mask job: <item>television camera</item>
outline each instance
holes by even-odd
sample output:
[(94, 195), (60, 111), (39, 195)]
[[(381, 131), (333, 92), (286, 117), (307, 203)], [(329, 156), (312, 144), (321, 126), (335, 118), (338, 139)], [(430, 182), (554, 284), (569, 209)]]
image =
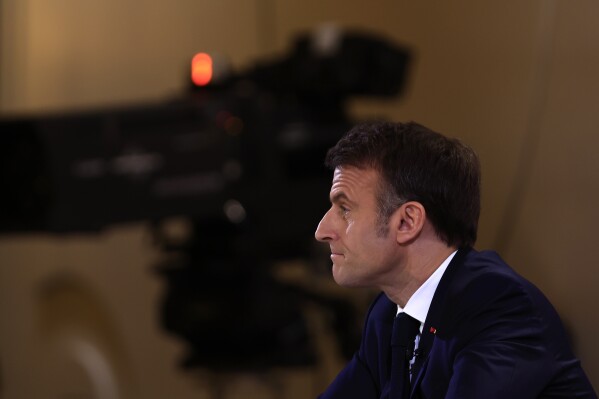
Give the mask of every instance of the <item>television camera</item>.
[[(163, 327), (189, 343), (189, 354), (182, 364), (187, 367), (204, 366), (214, 368), (311, 364), (315, 357), (301, 309), (302, 301), (313, 301), (331, 310), (343, 353), (350, 357), (359, 339), (355, 313), (348, 302), (287, 285), (274, 278), (269, 267), (274, 262), (287, 259), (308, 259), (314, 251), (313, 231), (327, 208), (331, 174), (322, 167), (325, 153), (353, 123), (345, 110), (346, 100), (353, 96), (395, 97), (404, 89), (409, 52), (377, 36), (349, 31), (332, 37), (299, 36), (290, 55), (258, 64), (242, 73), (219, 76), (209, 53), (196, 58), (189, 90), (180, 97), (161, 103), (75, 113), (4, 119), (0, 121), (0, 179), (3, 189), (0, 198), (0, 233), (46, 232), (56, 234), (97, 230), (128, 221), (151, 221), (158, 243), (168, 256), (157, 268), (168, 287), (160, 309)], [(193, 229), (184, 242), (172, 240), (161, 227), (162, 220), (176, 216), (188, 219)]]

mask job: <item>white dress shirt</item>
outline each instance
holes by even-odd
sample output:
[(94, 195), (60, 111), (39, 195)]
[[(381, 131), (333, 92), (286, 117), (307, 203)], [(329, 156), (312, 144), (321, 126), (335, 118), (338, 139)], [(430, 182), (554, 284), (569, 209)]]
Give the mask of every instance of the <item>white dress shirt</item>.
[(453, 258), (457, 251), (453, 251), (435, 271), (416, 291), (409, 299), (404, 308), (398, 306), (397, 314), (404, 312), (421, 322), (420, 331), (421, 332), (436, 289), (446, 269)]
[[(417, 349), (419, 345), (420, 335), (422, 331), (426, 317), (432, 301), (434, 294), (441, 279), (450, 262), (453, 258), (457, 251), (453, 251), (435, 271), (417, 290), (409, 299), (404, 308), (402, 308), (398, 305), (397, 314), (403, 312), (416, 319), (420, 322), (420, 334), (417, 335), (415, 339), (415, 349)], [(410, 366), (414, 363), (415, 358), (410, 359)]]

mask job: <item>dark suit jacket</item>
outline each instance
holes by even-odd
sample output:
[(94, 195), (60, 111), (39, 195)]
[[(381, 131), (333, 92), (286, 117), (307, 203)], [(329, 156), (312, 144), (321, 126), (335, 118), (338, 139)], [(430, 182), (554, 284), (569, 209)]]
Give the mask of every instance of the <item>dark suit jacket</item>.
[[(597, 398), (580, 364), (571, 351), (568, 337), (557, 313), (542, 293), (503, 262), (496, 253), (461, 249), (454, 257), (445, 272), (434, 295), (424, 326), (413, 371), (411, 398), (434, 399), (445, 398), (458, 399)], [(390, 367), (390, 335), (397, 307), (382, 293), (374, 301), (367, 315), (360, 348), (352, 360), (320, 397), (324, 399), (369, 399), (388, 398), (388, 386)]]

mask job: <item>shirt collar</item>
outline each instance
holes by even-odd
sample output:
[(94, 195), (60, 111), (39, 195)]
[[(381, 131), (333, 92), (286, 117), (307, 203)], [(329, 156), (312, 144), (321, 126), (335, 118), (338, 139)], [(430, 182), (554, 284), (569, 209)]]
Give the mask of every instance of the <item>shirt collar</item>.
[(397, 314), (404, 312), (416, 319), (422, 324), (424, 323), (436, 289), (444, 273), (457, 251), (453, 251), (435, 271), (417, 290), (409, 299), (404, 308), (401, 308), (398, 304), (398, 309)]

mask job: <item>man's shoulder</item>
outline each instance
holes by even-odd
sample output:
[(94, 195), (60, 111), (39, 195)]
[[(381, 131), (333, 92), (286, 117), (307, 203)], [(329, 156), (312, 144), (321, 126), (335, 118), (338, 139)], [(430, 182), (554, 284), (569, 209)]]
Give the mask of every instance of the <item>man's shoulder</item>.
[(453, 275), (448, 282), (447, 291), (443, 300), (450, 304), (448, 308), (461, 313), (465, 313), (482, 311), (486, 308), (500, 309), (499, 303), (515, 303), (533, 313), (549, 311), (553, 313), (552, 306), (542, 292), (531, 282), (522, 276), (510, 266), (494, 251), (482, 251), (470, 250), (461, 258), (461, 262), (452, 266)]
[(505, 262), (497, 252), (489, 250), (481, 251), (470, 249), (458, 260), (457, 264), (451, 266), (455, 275), (452, 279), (457, 283), (463, 282), (469, 284), (474, 283), (486, 285), (508, 284), (511, 286), (517, 286), (527, 290), (530, 286), (530, 282), (519, 274), (518, 272)]

